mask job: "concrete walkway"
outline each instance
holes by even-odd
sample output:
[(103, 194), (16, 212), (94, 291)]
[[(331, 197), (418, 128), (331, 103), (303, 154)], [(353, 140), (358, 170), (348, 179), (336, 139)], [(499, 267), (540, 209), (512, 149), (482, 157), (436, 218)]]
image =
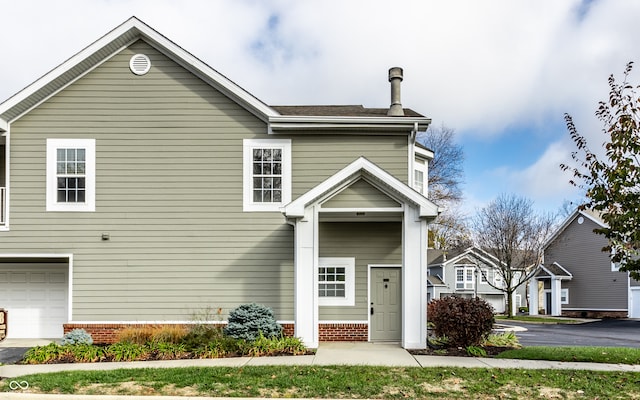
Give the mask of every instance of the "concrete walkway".
[(139, 368), (169, 368), (194, 366), (205, 367), (231, 367), (279, 365), (350, 365), (426, 367), (505, 368), (545, 369), (572, 369), (583, 370), (640, 372), (640, 365), (633, 365), (523, 360), (442, 356), (413, 356), (396, 344), (380, 344), (357, 342), (338, 342), (334, 343), (321, 343), (315, 355), (272, 357), (245, 357), (212, 359), (130, 362), (58, 364), (34, 365), (0, 365), (0, 377), (13, 378), (30, 374), (80, 370), (107, 370)]

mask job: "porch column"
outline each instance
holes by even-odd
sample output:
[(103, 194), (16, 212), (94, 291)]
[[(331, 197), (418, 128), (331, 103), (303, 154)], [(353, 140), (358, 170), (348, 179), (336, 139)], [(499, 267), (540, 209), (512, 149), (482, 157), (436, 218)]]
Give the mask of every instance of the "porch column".
[(319, 315), (317, 295), (317, 276), (316, 272), (318, 259), (316, 250), (317, 236), (317, 214), (314, 206), (305, 209), (305, 218), (296, 220), (295, 227), (294, 281), (294, 298), (295, 337), (300, 337), (307, 348), (318, 348), (318, 323)]
[(417, 209), (405, 203), (404, 207), (402, 244), (403, 248), (402, 269), (403, 276), (402, 295), (403, 300), (402, 317), (402, 346), (407, 349), (426, 349), (427, 326), (427, 265), (426, 261), (427, 247), (427, 227), (426, 220), (420, 219)]
[(554, 277), (551, 281), (551, 316), (561, 316), (561, 280)]
[(531, 278), (529, 285), (529, 315), (534, 315), (532, 316), (538, 315), (539, 305), (539, 299), (538, 278)]

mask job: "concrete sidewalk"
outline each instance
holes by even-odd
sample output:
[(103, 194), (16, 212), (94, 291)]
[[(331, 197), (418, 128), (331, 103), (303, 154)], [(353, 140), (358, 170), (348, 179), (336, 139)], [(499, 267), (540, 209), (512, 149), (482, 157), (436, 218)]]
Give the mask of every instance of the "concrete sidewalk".
[(423, 367), (507, 368), (542, 369), (569, 369), (584, 370), (640, 372), (640, 365), (633, 365), (523, 360), (463, 357), (412, 355), (397, 344), (379, 344), (360, 342), (321, 343), (315, 355), (272, 357), (245, 357), (214, 359), (200, 359), (161, 361), (94, 363), (30, 365), (8, 365), (0, 366), (0, 377), (13, 378), (30, 374), (82, 370), (107, 370), (141, 368), (212, 367), (232, 367), (278, 365), (359, 365), (382, 366)]

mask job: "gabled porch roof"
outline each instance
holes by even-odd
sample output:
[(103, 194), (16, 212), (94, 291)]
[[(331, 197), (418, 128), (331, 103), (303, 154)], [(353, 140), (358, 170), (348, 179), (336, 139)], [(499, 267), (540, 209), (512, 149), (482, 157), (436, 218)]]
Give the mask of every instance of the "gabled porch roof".
[(552, 264), (548, 265), (540, 265), (537, 272), (534, 275), (535, 278), (554, 278), (562, 280), (571, 280), (573, 276), (569, 271), (556, 262)]
[(364, 157), (360, 157), (347, 166), (284, 207), (282, 211), (286, 218), (304, 218), (306, 207), (320, 202), (333, 196), (360, 179), (364, 179), (382, 192), (401, 203), (409, 203), (415, 205), (419, 210), (419, 218), (435, 218), (441, 210), (437, 205)]

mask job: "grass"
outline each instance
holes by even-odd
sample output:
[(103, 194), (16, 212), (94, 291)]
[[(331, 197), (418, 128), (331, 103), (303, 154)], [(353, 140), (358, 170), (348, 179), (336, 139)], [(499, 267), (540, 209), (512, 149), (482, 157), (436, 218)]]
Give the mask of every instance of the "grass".
[(558, 347), (532, 346), (525, 348), (510, 350), (501, 353), (496, 357), (498, 358), (557, 361), (576, 362), (588, 362), (601, 363), (624, 364), (636, 365), (640, 364), (640, 349), (636, 348), (606, 347)]
[(510, 318), (503, 315), (499, 315), (494, 317), (496, 321), (513, 321), (535, 323), (544, 323), (567, 324), (573, 324), (580, 323), (575, 320), (571, 319), (566, 319), (554, 317), (532, 316), (526, 316), (528, 315), (520, 316), (513, 316)]
[[(199, 396), (226, 397), (282, 397), (333, 398), (399, 398), (496, 399), (581, 398), (634, 399), (640, 398), (640, 373), (552, 370), (433, 368), (401, 368), (354, 366), (266, 366), (237, 368), (221, 367), (202, 367), (159, 369), (127, 369), (111, 371), (82, 371), (32, 375), (15, 378), (29, 382), (31, 392), (52, 393)], [(0, 381), (0, 391), (9, 391), (8, 380)]]

